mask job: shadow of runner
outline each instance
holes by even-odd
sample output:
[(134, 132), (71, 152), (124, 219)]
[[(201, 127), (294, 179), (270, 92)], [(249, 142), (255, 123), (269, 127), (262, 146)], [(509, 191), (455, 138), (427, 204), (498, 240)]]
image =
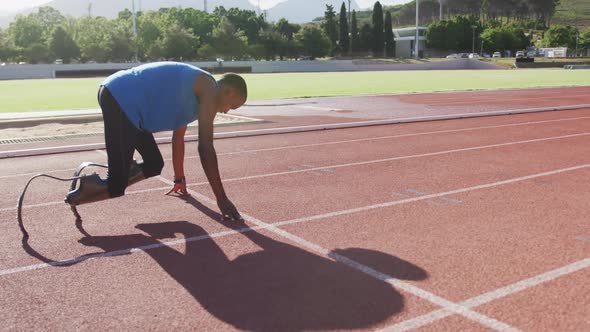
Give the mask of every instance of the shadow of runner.
[[(256, 231), (247, 231), (242, 234), (260, 247), (260, 251), (246, 254), (230, 260), (212, 238), (187, 243), (184, 253), (168, 246), (146, 251), (165, 271), (183, 287), (210, 313), (219, 319), (239, 329), (258, 331), (285, 331), (347, 329), (369, 327), (404, 309), (404, 297), (389, 285), (351, 268), (284, 242), (277, 241)], [(187, 238), (208, 234), (200, 227), (185, 221), (152, 224), (141, 224), (136, 227), (150, 236), (139, 234), (123, 236), (83, 238), (82, 243), (101, 248), (107, 252), (135, 246), (159, 244), (161, 240), (175, 238), (178, 233)], [(351, 253), (366, 260), (379, 262), (381, 266), (387, 261), (392, 268), (388, 273), (393, 276), (413, 280), (420, 280), (427, 277), (427, 273), (413, 264), (379, 252), (356, 248), (339, 250), (339, 254)]]

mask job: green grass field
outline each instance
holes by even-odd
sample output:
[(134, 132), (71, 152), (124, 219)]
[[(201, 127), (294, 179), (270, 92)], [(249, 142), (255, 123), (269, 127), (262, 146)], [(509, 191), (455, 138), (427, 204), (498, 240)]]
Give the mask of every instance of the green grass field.
[[(371, 72), (258, 74), (244, 75), (249, 85), (249, 101), (265, 99), (300, 97), (406, 93), (463, 90), (470, 90), (564, 86), (577, 86), (590, 85), (590, 76), (587, 70), (536, 69), (534, 70), (464, 70), (454, 71), (405, 71)], [(61, 79), (0, 81), (0, 112), (21, 112), (51, 110), (63, 110), (97, 108), (96, 95), (101, 78), (88, 79)]]

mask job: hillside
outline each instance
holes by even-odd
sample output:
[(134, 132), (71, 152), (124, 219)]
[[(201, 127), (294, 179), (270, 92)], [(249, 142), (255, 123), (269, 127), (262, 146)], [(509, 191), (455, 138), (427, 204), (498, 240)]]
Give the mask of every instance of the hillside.
[[(325, 10), (325, 4), (332, 4), (338, 12), (343, 1), (347, 2), (347, 0), (286, 0), (265, 11), (270, 21), (275, 21), (283, 17), (294, 23), (304, 23), (312, 21), (315, 17), (322, 16)], [(92, 5), (90, 9), (92, 16), (102, 16), (110, 18), (115, 18), (120, 11), (126, 8), (131, 9), (131, 0), (54, 0), (46, 4), (60, 11), (62, 14), (77, 17), (88, 15), (90, 2)], [(137, 9), (145, 11), (150, 10), (158, 10), (159, 8), (172, 7), (194, 8), (203, 10), (203, 0), (136, 0)], [(208, 11), (210, 12), (217, 6), (223, 6), (227, 8), (231, 8), (236, 7), (241, 9), (258, 11), (257, 7), (252, 5), (248, 0), (207, 0), (208, 4)], [(0, 27), (6, 27), (13, 19), (15, 15), (0, 17)], [(352, 9), (360, 9), (355, 0), (352, 0)], [(36, 8), (20, 12), (20, 14), (27, 14), (36, 10)]]
[[(320, 0), (322, 1), (314, 0), (313, 1), (307, 0), (289, 0), (278, 4), (274, 7), (268, 10), (268, 19), (271, 21), (275, 21), (283, 17), (287, 18), (290, 21), (298, 23), (303, 23), (310, 22), (316, 18), (323, 15), (327, 5), (333, 5), (336, 12), (339, 13), (343, 0)], [(351, 1), (351, 8), (357, 11), (359, 8), (355, 1)], [(346, 4), (348, 7), (347, 1), (344, 1)]]
[(561, 0), (560, 4), (556, 10), (556, 13), (553, 22), (554, 24), (567, 25), (577, 26), (583, 30), (590, 27), (590, 0)]
[[(560, 5), (556, 8), (556, 12), (551, 24), (568, 25), (575, 26), (579, 28), (583, 31), (590, 26), (590, 0), (561, 0)], [(411, 3), (403, 5), (389, 6), (384, 6), (384, 11), (390, 11), (394, 19), (394, 26), (407, 26), (413, 24), (413, 19), (409, 20), (412, 22), (400, 21), (398, 19), (399, 15), (406, 17), (415, 17), (415, 3), (413, 0)], [(371, 23), (372, 10), (364, 10), (357, 13), (357, 18), (359, 22), (359, 26), (365, 23)], [(435, 17), (422, 17), (420, 22), (431, 22), (433, 19), (436, 20), (436, 15), (432, 15)], [(434, 8), (436, 13), (438, 9)]]

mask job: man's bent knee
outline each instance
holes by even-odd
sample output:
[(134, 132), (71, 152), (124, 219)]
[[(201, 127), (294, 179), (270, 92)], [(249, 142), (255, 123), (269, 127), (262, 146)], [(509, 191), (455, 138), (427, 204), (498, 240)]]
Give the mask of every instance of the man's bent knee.
[(160, 175), (164, 167), (164, 163), (163, 158), (159, 160), (154, 162), (144, 162), (142, 166), (145, 178), (155, 177)]

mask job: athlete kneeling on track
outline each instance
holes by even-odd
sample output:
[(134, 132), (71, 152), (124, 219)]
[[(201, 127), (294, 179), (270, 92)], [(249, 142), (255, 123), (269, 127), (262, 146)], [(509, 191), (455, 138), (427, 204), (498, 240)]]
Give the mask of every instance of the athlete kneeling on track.
[[(160, 175), (164, 162), (152, 133), (164, 131), (173, 131), (173, 166), (175, 175), (174, 186), (170, 192), (187, 194), (184, 172), (184, 137), (188, 124), (198, 119), (198, 149), (202, 166), (215, 195), (222, 215), (233, 220), (240, 220), (241, 216), (224, 191), (218, 168), (217, 156), (213, 143), (213, 124), (215, 115), (239, 108), (247, 101), (247, 87), (243, 78), (235, 74), (225, 74), (218, 82), (207, 72), (191, 65), (174, 62), (161, 62), (143, 65), (111, 75), (100, 86), (98, 97), (104, 120), (105, 140), (108, 157), (108, 175), (106, 180), (101, 180), (98, 176), (82, 178), (78, 189), (67, 194), (66, 202), (74, 206), (122, 196), (127, 186), (147, 178)], [(133, 154), (136, 149), (143, 158), (143, 163), (138, 164), (133, 161)]]

